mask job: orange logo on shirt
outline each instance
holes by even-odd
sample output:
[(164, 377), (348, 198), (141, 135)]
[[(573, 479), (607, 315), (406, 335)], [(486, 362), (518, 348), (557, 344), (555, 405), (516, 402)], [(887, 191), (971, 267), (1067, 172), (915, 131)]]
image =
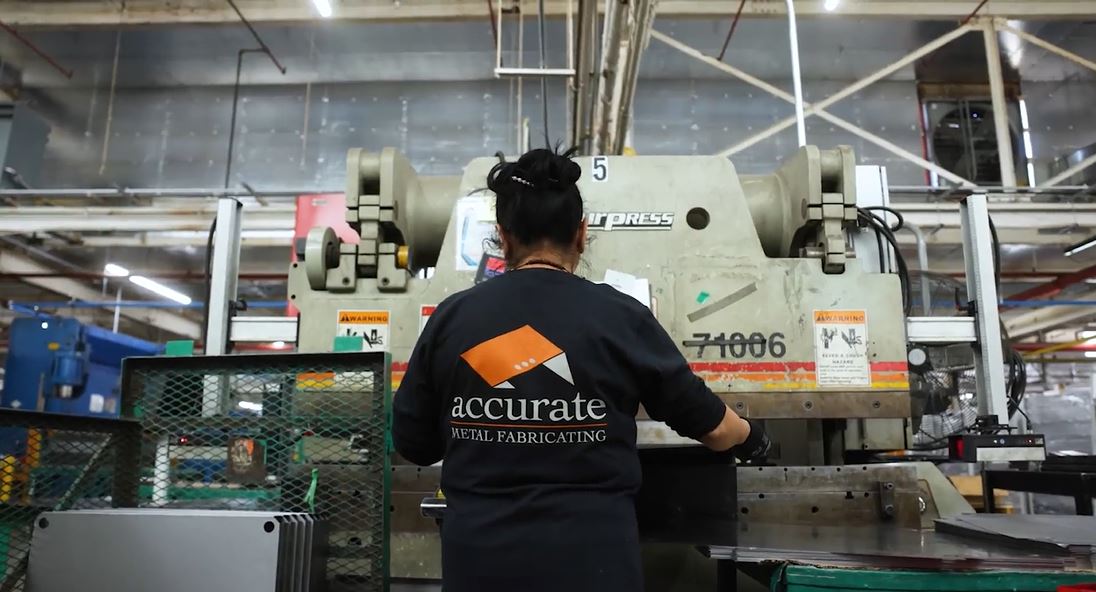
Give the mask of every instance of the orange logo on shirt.
[(542, 365), (573, 385), (574, 383), (566, 357), (562, 349), (557, 346), (530, 326), (526, 325), (520, 328), (485, 341), (464, 352), (461, 356), (478, 375), (494, 388), (515, 388), (508, 382), (513, 378)]

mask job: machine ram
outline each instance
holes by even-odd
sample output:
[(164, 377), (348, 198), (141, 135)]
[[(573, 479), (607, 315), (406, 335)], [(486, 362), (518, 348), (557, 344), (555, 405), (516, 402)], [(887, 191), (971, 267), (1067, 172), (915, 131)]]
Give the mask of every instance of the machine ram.
[[(872, 270), (854, 251), (850, 238), (858, 233), (857, 171), (851, 150), (804, 147), (772, 175), (739, 175), (727, 158), (694, 156), (586, 157), (578, 160), (584, 172), (578, 186), (585, 200), (591, 243), (577, 273), (591, 280), (610, 283), (646, 304), (675, 340), (697, 374), (738, 413), (765, 422), (776, 444), (775, 467), (739, 475), (736, 499), (713, 497), (725, 516), (737, 516), (740, 522), (816, 525), (848, 522), (889, 528), (922, 526), (947, 509), (970, 509), (931, 465), (865, 465), (843, 469), (847, 458), (873, 451), (907, 448), (912, 437), (903, 286), (898, 276)], [(352, 149), (348, 159), (345, 220), (359, 240), (343, 243), (333, 228), (313, 228), (290, 271), (289, 298), (299, 312), (298, 349), (304, 352), (331, 352), (335, 343), (392, 354), (394, 391), (415, 341), (436, 305), (448, 296), (504, 271), (504, 265), (488, 239), (494, 234), (493, 196), (483, 188), (494, 158), (472, 160), (461, 178), (419, 178), (406, 158), (390, 148), (377, 154)], [(396, 466), (393, 487), (393, 576), (438, 577), (439, 572), (435, 524), (418, 516), (419, 501), (437, 488), (438, 470)], [(641, 449), (687, 444), (663, 425), (639, 417)]]
[[(585, 173), (578, 186), (584, 196), (592, 239), (579, 273), (591, 280), (610, 282), (648, 304), (700, 376), (736, 411), (752, 418), (801, 421), (774, 425), (782, 463), (841, 464), (844, 450), (905, 448), (908, 435), (903, 419), (910, 415), (902, 289), (896, 275), (867, 272), (856, 258), (846, 237), (857, 225), (856, 171), (851, 150), (805, 147), (773, 175), (739, 176), (730, 161), (719, 157), (596, 157), (579, 159)], [(431, 311), (445, 297), (489, 276), (499, 263), (485, 243), (494, 230), (492, 196), (481, 187), (495, 158), (473, 160), (460, 182), (419, 179), (404, 156), (388, 149), (376, 155), (353, 150), (349, 159), (346, 220), (361, 237), (357, 244), (340, 242), (332, 229), (316, 228), (308, 236), (303, 259), (290, 270), (290, 299), (300, 311), (299, 350), (329, 352), (336, 336), (362, 336), (365, 350), (391, 352), (397, 377)], [(673, 443), (673, 434), (650, 423), (642, 430), (642, 444)]]

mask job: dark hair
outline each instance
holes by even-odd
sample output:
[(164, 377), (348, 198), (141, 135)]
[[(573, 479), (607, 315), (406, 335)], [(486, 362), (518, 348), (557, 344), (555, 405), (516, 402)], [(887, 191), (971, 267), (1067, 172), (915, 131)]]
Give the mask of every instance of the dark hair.
[(496, 221), (504, 233), (520, 247), (529, 247), (547, 242), (556, 247), (567, 247), (574, 239), (583, 219), (583, 201), (576, 184), (582, 173), (581, 167), (570, 159), (574, 149), (562, 153), (546, 148), (529, 150), (515, 162), (501, 161), (492, 168), (487, 178), (487, 187), (496, 194)]

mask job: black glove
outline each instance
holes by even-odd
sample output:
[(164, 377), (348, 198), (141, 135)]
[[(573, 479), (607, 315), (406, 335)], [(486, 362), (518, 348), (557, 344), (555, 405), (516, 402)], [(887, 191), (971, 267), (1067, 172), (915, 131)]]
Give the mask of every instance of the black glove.
[(750, 431), (745, 441), (734, 448), (735, 456), (741, 461), (745, 463), (752, 463), (756, 464), (764, 462), (771, 451), (772, 443), (764, 431), (759, 423), (749, 419), (743, 418), (750, 425)]

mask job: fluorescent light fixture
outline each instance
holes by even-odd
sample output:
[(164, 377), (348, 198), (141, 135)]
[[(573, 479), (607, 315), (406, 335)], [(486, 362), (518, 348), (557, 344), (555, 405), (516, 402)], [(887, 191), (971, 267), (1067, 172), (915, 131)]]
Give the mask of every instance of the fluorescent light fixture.
[(1023, 139), (1025, 151), (1025, 155), (1026, 159), (1030, 161), (1033, 157), (1033, 147), (1032, 142), (1031, 135), (1030, 131), (1026, 130), (1023, 133)]
[(1035, 172), (1034, 163), (1029, 161), (1027, 164), (1027, 170), (1029, 186), (1034, 187), (1036, 184)]
[(1096, 246), (1096, 236), (1093, 236), (1071, 246), (1064, 251), (1064, 255), (1068, 257), (1084, 251)]
[(245, 410), (252, 411), (261, 412), (263, 408), (263, 404), (247, 401), (238, 401), (238, 407)]
[(166, 298), (170, 299), (181, 304), (188, 305), (192, 302), (191, 298), (177, 291), (144, 276), (134, 275), (129, 278), (131, 282), (139, 286)]
[(835, 10), (839, 5), (841, 0), (824, 0), (823, 4), (823, 8), (827, 11), (831, 12)]
[(276, 349), (282, 349), (286, 347), (286, 343), (283, 341), (279, 340), (272, 343), (272, 347)]
[(105, 275), (112, 277), (127, 277), (131, 274), (129, 270), (116, 264), (111, 263), (107, 263), (104, 267), (103, 271)]
[(1021, 119), (1022, 129), (1025, 130), (1030, 130), (1027, 106), (1026, 105), (1026, 101), (1023, 99), (1019, 99), (1019, 107)]
[(333, 13), (331, 4), (329, 0), (313, 0), (314, 5), (321, 17), (326, 18), (330, 18)]
[(1092, 330), (1084, 330), (1079, 332), (1079, 338), (1084, 339), (1090, 339), (1096, 337), (1096, 331)]
[(1088, 351), (1084, 352), (1084, 357), (1087, 358), (1096, 358), (1096, 351)]

